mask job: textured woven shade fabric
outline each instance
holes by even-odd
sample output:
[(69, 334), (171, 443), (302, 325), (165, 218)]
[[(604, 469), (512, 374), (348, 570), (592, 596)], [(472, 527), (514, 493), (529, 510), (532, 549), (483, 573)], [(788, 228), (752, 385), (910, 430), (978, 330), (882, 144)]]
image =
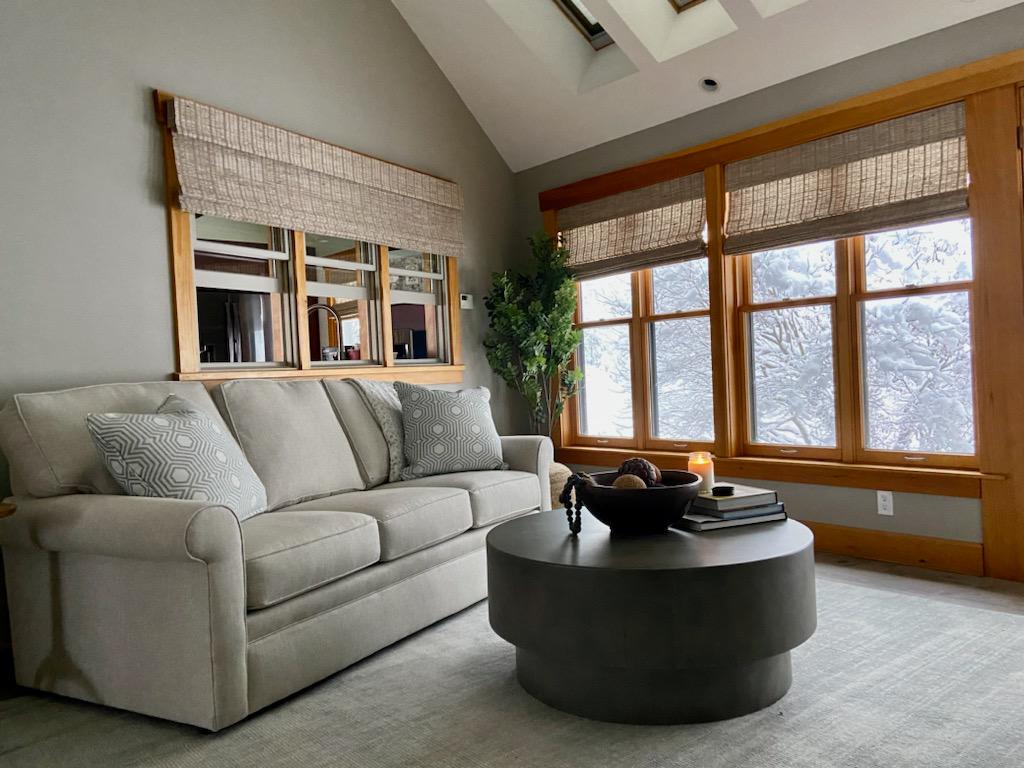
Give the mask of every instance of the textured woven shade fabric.
[(569, 266), (578, 277), (590, 277), (703, 256), (706, 248), (703, 236), (705, 225), (705, 208), (703, 174), (698, 173), (562, 209), (558, 213), (558, 222), (565, 246), (570, 250)]
[(170, 104), (168, 118), (172, 134), (175, 162), (181, 191), (180, 204), (185, 211), (369, 242), (447, 256), (463, 256), (462, 191), (457, 184), (191, 100), (175, 97)]
[(725, 252), (734, 254), (864, 233), (961, 215), (967, 211), (967, 163), (964, 104), (955, 103), (868, 126), (726, 165), (725, 177), (728, 200)]

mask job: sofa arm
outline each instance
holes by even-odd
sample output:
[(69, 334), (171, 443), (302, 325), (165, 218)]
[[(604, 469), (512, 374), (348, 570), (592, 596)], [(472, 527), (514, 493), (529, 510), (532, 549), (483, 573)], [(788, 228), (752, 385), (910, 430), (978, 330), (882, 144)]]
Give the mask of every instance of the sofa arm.
[(551, 509), (551, 499), (549, 471), (553, 458), (553, 445), (549, 437), (543, 436), (521, 435), (501, 437), (503, 460), (509, 465), (510, 469), (534, 473), (538, 476), (542, 510)]
[(142, 560), (165, 560), (214, 562), (230, 558), (241, 551), (241, 536), (238, 521), (227, 507), (199, 501), (112, 495), (76, 494), (64, 496), (34, 499), (19, 499), (17, 513), (0, 522), (0, 546), (110, 556)]
[(6, 569), (16, 680), (22, 685), (215, 730), (242, 719), (248, 712), (247, 689), (244, 562), (240, 525), (228, 508), (204, 502), (109, 495), (75, 495), (19, 501), (16, 514), (0, 521), (0, 536)]

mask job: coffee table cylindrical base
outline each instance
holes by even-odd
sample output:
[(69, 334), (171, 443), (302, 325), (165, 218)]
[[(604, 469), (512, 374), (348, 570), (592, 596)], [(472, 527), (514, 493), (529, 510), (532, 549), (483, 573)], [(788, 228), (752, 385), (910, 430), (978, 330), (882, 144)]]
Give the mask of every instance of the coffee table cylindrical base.
[(792, 683), (790, 652), (746, 663), (719, 667), (656, 669), (594, 667), (568, 659), (555, 658), (517, 647), (516, 652), (518, 680), (525, 690), (548, 705), (571, 714), (602, 721), (636, 724), (677, 724), (715, 721), (745, 715), (771, 705), (785, 695)]

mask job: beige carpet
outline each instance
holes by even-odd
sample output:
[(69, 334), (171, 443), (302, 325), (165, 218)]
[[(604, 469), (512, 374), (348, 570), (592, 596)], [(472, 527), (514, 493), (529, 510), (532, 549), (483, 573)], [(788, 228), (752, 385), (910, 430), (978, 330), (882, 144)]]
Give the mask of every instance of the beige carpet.
[(336, 766), (374, 768), (389, 766), (557, 768), (666, 766), (780, 768), (902, 768), (1019, 768), (1024, 765), (1024, 617), (819, 578), (819, 630), (813, 638), (794, 653), (794, 686), (777, 705), (747, 717), (711, 725), (646, 727), (611, 725), (579, 719), (548, 708), (521, 691), (514, 678), (513, 650), (489, 630), (485, 604), (478, 605), (218, 735), (56, 697), (28, 695), (0, 702), (0, 764), (6, 768), (25, 766)]

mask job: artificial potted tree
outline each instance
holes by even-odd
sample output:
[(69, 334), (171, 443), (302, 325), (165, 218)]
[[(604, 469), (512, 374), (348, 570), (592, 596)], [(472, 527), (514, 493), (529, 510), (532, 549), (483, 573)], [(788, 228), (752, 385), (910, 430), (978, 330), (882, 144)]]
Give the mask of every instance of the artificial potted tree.
[[(547, 234), (539, 234), (529, 239), (532, 255), (531, 269), (526, 273), (507, 271), (493, 274), (492, 289), (485, 302), (489, 317), (489, 326), (484, 343), (489, 364), (508, 386), (523, 396), (528, 406), (532, 429), (538, 434), (549, 435), (555, 422), (561, 415), (568, 400), (578, 392), (582, 374), (570, 367), (572, 355), (581, 341), (581, 333), (572, 326), (578, 298), (572, 276), (567, 266), (569, 251)], [(556, 496), (570, 473), (564, 465), (553, 464), (551, 482)]]

